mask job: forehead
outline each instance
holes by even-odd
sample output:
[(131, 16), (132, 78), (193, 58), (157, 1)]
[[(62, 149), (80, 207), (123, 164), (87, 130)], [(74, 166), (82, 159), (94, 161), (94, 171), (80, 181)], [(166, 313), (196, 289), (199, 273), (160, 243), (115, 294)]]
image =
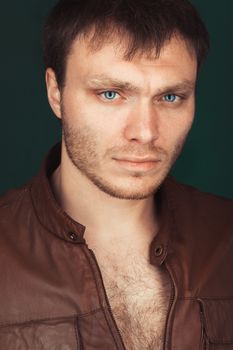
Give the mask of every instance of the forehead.
[(67, 62), (67, 74), (73, 74), (75, 71), (80, 73), (79, 77), (84, 76), (106, 75), (124, 78), (124, 76), (131, 77), (135, 81), (140, 74), (151, 79), (153, 75), (157, 75), (162, 74), (167, 76), (172, 75), (180, 75), (181, 79), (195, 80), (197, 71), (197, 61), (195, 53), (187, 44), (184, 40), (177, 36), (173, 36), (162, 48), (159, 55), (152, 51), (144, 52), (139, 52), (129, 59), (125, 55), (128, 45), (127, 40), (121, 40), (117, 38), (111, 42), (107, 42), (97, 49), (92, 49), (90, 42), (86, 37), (79, 38), (74, 42), (69, 56)]

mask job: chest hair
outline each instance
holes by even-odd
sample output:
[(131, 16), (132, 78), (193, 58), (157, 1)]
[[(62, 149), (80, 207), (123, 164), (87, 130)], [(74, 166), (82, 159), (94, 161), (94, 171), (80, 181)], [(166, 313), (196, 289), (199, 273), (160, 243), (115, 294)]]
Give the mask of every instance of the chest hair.
[(116, 264), (116, 262), (112, 263), (111, 258), (105, 259), (101, 259), (99, 263), (108, 297), (113, 313), (116, 322), (127, 350), (162, 350), (163, 346), (165, 325), (170, 299), (170, 283), (169, 278), (164, 268), (152, 266), (148, 261), (136, 257), (132, 257), (123, 263)]

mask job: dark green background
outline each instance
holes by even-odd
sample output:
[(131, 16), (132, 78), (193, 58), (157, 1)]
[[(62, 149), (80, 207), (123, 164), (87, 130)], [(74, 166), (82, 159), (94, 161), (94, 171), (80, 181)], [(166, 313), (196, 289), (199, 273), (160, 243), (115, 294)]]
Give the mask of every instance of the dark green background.
[[(0, 146), (1, 154), (1, 174), (0, 193), (9, 188), (19, 186), (31, 178), (37, 171), (43, 158), (49, 149), (60, 137), (60, 130), (59, 123), (51, 112), (47, 102), (45, 88), (41, 48), (41, 30), (45, 16), (55, 0), (22, 0), (1, 3), (0, 17), (1, 29), (1, 86), (1, 142)], [(193, 4), (197, 6), (209, 30), (211, 38), (211, 52), (202, 70), (198, 85), (196, 119), (183, 153), (172, 172), (178, 180), (198, 187), (202, 190), (233, 198), (233, 164), (232, 160), (233, 140), (232, 134), (233, 128), (233, 100), (232, 89), (233, 75), (232, 71), (233, 55), (233, 35), (232, 22), (233, 4), (232, 0), (215, 1), (211, 0), (193, 0)]]

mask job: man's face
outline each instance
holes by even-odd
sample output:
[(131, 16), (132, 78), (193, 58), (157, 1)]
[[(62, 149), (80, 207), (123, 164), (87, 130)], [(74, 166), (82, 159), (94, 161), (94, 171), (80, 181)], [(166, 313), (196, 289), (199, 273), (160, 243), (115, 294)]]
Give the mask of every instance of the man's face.
[(181, 150), (193, 120), (195, 99), (195, 86), (197, 70), (196, 58), (181, 39), (173, 38), (162, 50), (159, 58), (143, 56), (136, 56), (130, 61), (125, 60), (119, 46), (118, 42), (104, 45), (99, 51), (92, 52), (83, 38), (76, 41), (67, 62), (66, 82), (62, 95), (61, 107), (62, 111), (63, 139), (67, 160), (71, 162), (78, 176), (86, 181), (90, 182), (109, 195), (124, 199), (143, 199), (153, 194), (166, 176)]

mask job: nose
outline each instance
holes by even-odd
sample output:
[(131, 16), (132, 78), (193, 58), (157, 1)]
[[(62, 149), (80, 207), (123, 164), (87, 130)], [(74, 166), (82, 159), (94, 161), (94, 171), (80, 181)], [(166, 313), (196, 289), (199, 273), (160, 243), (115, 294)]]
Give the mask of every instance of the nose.
[(159, 135), (159, 118), (158, 113), (152, 103), (145, 102), (138, 103), (137, 106), (134, 106), (134, 110), (130, 112), (130, 114), (127, 120), (127, 124), (124, 130), (124, 135), (127, 140), (137, 142), (141, 144), (146, 144), (151, 143), (158, 139)]

